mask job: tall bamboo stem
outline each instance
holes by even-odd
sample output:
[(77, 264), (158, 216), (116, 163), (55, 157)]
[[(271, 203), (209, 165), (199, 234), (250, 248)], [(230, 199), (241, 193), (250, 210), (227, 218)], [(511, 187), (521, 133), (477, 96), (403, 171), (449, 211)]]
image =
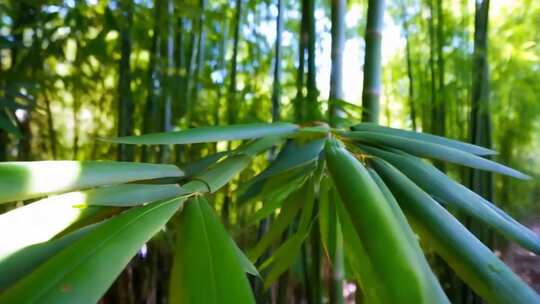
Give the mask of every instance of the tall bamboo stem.
[(381, 50), (382, 34), (385, 5), (385, 0), (369, 0), (368, 4), (367, 21), (365, 36), (365, 50), (364, 71), (362, 98), (362, 121), (378, 123), (379, 121), (381, 86)]

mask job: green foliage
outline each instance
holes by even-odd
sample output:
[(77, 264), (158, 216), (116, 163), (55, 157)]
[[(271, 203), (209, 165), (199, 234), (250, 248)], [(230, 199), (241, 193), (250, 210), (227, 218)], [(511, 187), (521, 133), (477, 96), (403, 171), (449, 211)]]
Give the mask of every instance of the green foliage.
[[(251, 135), (259, 138), (227, 152), (202, 160), (198, 170), (191, 169), (191, 179), (182, 179), (181, 172), (173, 166), (140, 164), (91, 162), (83, 164), (80, 173), (62, 187), (52, 184), (27, 192), (23, 185), (33, 184), (36, 175), (19, 175), (17, 183), (8, 184), (18, 190), (4, 200), (15, 200), (87, 188), (92, 189), (53, 196), (0, 215), (0, 223), (11, 229), (10, 221), (23, 222), (58, 212), (73, 212), (77, 215), (50, 231), (39, 240), (31, 240), (14, 248), (0, 259), (0, 269), (6, 274), (0, 281), (0, 302), (50, 301), (55, 302), (95, 302), (101, 297), (127, 263), (147, 241), (164, 228), (173, 230), (176, 239), (169, 291), (172, 303), (251, 303), (255, 301), (245, 273), (258, 276), (260, 270), (266, 290), (306, 256), (301, 253), (308, 240), (322, 243), (334, 266), (344, 263), (348, 277), (356, 279), (365, 292), (364, 299), (377, 303), (405, 301), (419, 303), (445, 303), (449, 302), (425, 257), (416, 236), (441, 256), (471, 288), (486, 300), (495, 303), (532, 303), (538, 301), (538, 295), (453, 217), (444, 207), (457, 207), (527, 248), (536, 251), (540, 243), (536, 235), (503, 212), (422, 160), (407, 154), (412, 146), (363, 139), (361, 131), (306, 127), (282, 133)], [(283, 137), (288, 137), (277, 157), (265, 170), (253, 177), (246, 188), (261, 187), (242, 204), (253, 207), (252, 224), (277, 214), (267, 231), (248, 253), (249, 259), (257, 264), (257, 270), (233, 241), (204, 197), (217, 194), (247, 167), (262, 152), (275, 147)], [(488, 153), (482, 148), (426, 134), (380, 128), (381, 132), (392, 132), (399, 142), (415, 142), (414, 154), (438, 156), (449, 148), (474, 161), (479, 158), (468, 152)], [(79, 163), (43, 162), (18, 163), (6, 163), (6, 170), (39, 171), (41, 175)], [(105, 218), (86, 222), (77, 213), (91, 207), (114, 211)], [(198, 132), (187, 130), (171, 133), (184, 139)], [(261, 129), (272, 130), (282, 125), (269, 124)], [(28, 231), (30, 235), (38, 234), (39, 225)], [(175, 176), (180, 185), (170, 184), (170, 176)], [(321, 239), (314, 239), (314, 231), (321, 231)], [(242, 129), (231, 126), (222, 131)], [(460, 162), (473, 167), (477, 163)], [(82, 195), (77, 201), (73, 194)], [(269, 249), (273, 255), (264, 256)], [(171, 226), (166, 223), (174, 217)]]
[(118, 183), (125, 183), (139, 180), (152, 179), (164, 177), (183, 177), (183, 172), (176, 167), (171, 165), (129, 163), (125, 162), (95, 161), (85, 161), (81, 162), (73, 161), (40, 161), (38, 162), (4, 162), (0, 164), (0, 203), (18, 200), (24, 200), (46, 195), (99, 186)]
[(258, 138), (262, 137), (284, 135), (289, 134), (297, 128), (295, 124), (281, 123), (276, 123), (271, 125), (263, 124), (254, 124), (236, 125), (221, 127), (211, 127), (199, 128), (167, 133), (160, 133), (129, 137), (121, 137), (110, 140), (111, 142), (129, 144), (144, 144), (148, 145), (169, 144), (182, 144), (201, 143), (231, 140), (240, 140)]
[[(340, 1), (167, 0), (145, 1), (38, 1), (0, 0), (0, 171), (0, 296), (38, 297), (38, 302), (59, 290), (44, 278), (66, 275), (76, 288), (61, 289), (65, 302), (97, 301), (122, 268), (126, 269), (103, 297), (104, 303), (167, 302), (169, 297), (199, 295), (218, 302), (320, 302), (342, 303), (337, 294), (352, 297), (350, 284), (356, 284), (356, 297), (367, 303), (389, 302), (379, 296), (397, 294), (396, 287), (376, 283), (390, 267), (379, 262), (398, 258), (386, 253), (373, 256), (374, 235), (357, 228), (371, 219), (364, 217), (370, 206), (362, 200), (341, 199), (345, 190), (376, 194), (386, 219), (374, 221), (390, 223), (385, 235), (397, 249), (415, 253), (401, 255), (422, 283), (416, 290), (427, 291), (412, 302), (444, 302), (441, 285), (452, 302), (473, 294), (462, 294), (462, 283), (432, 255), (440, 254), (462, 279), (490, 303), (538, 302), (534, 293), (505, 267), (487, 248), (504, 252), (503, 247), (512, 242), (536, 254), (540, 253), (540, 237), (509, 215), (528, 220), (538, 211), (539, 190), (538, 171), (539, 129), (538, 74), (540, 1), (477, 1), (388, 1), (370, 1)], [(66, 274), (60, 259), (77, 260), (76, 252), (102, 243), (89, 237), (98, 229), (104, 238), (117, 232), (107, 224), (143, 209), (155, 208), (171, 199), (188, 200), (188, 206), (204, 206), (198, 218), (188, 209), (166, 207), (168, 216), (152, 218), (147, 231), (138, 230), (139, 224), (126, 225), (125, 237), (111, 245), (123, 260), (110, 260), (114, 267), (98, 267), (74, 278)], [(336, 139), (355, 164), (333, 171), (323, 146)], [(169, 278), (172, 258), (183, 249), (194, 258), (179, 261), (196, 274), (175, 273)], [(197, 231), (212, 226), (216, 240), (203, 246), (199, 233), (185, 235), (186, 223)], [(215, 265), (236, 275), (227, 277), (199, 265), (222, 258), (231, 265)], [(212, 276), (219, 280), (214, 293), (199, 293)], [(182, 241), (206, 248), (205, 254), (176, 245)], [(249, 295), (243, 272), (256, 276), (251, 278), (254, 296)], [(241, 292), (215, 296), (223, 286)], [(357, 122), (362, 118), (381, 121), (381, 125)], [(352, 182), (354, 174), (361, 174), (366, 183)], [(398, 271), (385, 282), (408, 275)], [(197, 278), (197, 282), (181, 281), (184, 275)], [(475, 17), (483, 13), (488, 18), (478, 23)], [(362, 81), (364, 105), (359, 107)], [(78, 292), (81, 285), (93, 295)], [(462, 221), (476, 238), (455, 220)], [(419, 133), (398, 129), (405, 126)], [(134, 162), (93, 161), (102, 159)]]
[(196, 197), (187, 201), (180, 215), (178, 228), (179, 237), (175, 246), (175, 254), (170, 283), (170, 303), (255, 303), (246, 277), (243, 270), (234, 244), (205, 199)]
[(9, 286), (0, 296), (0, 302), (11, 303), (38, 302), (71, 303), (75, 301), (82, 303), (93, 303), (97, 302), (134, 254), (140, 249), (143, 244), (159, 231), (162, 227), (178, 209), (183, 199), (175, 199), (132, 209), (100, 224), (80, 238), (73, 240), (69, 246), (59, 250), (40, 265), (36, 269)]

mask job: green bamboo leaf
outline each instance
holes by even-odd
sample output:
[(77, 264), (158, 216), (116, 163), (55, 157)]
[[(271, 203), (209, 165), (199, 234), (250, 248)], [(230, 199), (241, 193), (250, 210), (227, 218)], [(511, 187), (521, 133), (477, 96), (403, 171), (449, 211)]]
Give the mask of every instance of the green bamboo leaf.
[[(232, 155), (210, 167), (207, 171), (201, 174), (194, 177), (194, 181), (200, 181), (204, 182), (207, 187), (207, 191), (212, 193), (218, 190), (225, 185), (247, 167), (251, 162), (252, 158), (248, 156), (244, 155)], [(191, 189), (188, 185), (184, 185), (184, 188), (189, 191), (191, 191)]]
[(310, 126), (306, 126), (299, 129), (298, 130), (298, 131), (294, 136), (296, 139), (310, 141), (308, 140), (313, 140), (327, 137), (328, 133), (329, 135), (330, 130), (329, 126), (326, 124), (322, 124), (320, 125)]
[(81, 209), (80, 213), (75, 221), (64, 229), (59, 233), (55, 235), (53, 239), (61, 238), (62, 237), (84, 227), (95, 224), (119, 214), (127, 209), (126, 208), (120, 207), (98, 206), (88, 206)]
[(427, 133), (422, 133), (386, 127), (371, 123), (360, 123), (350, 128), (355, 131), (370, 131), (394, 136), (437, 144), (449, 147), (473, 154), (480, 155), (493, 155), (497, 153), (490, 149), (475, 145)]
[(266, 137), (260, 138), (246, 143), (237, 148), (234, 152), (234, 154), (241, 154), (253, 157), (267, 150), (280, 143), (284, 139), (279, 136), (268, 136)]
[(241, 203), (251, 201), (257, 198), (262, 198), (264, 189), (269, 189), (270, 186), (266, 186), (267, 183), (282, 188), (286, 186), (284, 184), (292, 181), (303, 176), (309, 175), (314, 171), (317, 166), (317, 162), (311, 162), (297, 168), (289, 170), (270, 178), (271, 182), (269, 182), (265, 179), (260, 180), (256, 182), (249, 182), (243, 185), (241, 185), (238, 191), (240, 194), (238, 198), (238, 202)]
[(93, 215), (97, 210), (92, 209), (88, 215), (86, 212), (87, 208), (82, 208), (74, 207), (73, 203), (77, 204), (81, 202), (80, 198), (81, 194), (77, 192), (51, 197), (25, 206), (0, 215), (0, 231), (16, 231), (16, 233), (0, 233), (0, 261), (11, 254), (27, 246), (38, 243), (48, 241), (78, 221)]
[(437, 278), (431, 269), (423, 253), (420, 245), (415, 233), (414, 233), (398, 203), (387, 186), (378, 174), (373, 169), (369, 168), (369, 173), (385, 197), (393, 212), (395, 217), (399, 223), (402, 230), (406, 236), (409, 242), (414, 248), (418, 260), (426, 276), (430, 278), (427, 282), (431, 285), (430, 290), (433, 294), (430, 296), (436, 299), (440, 303), (450, 303), (450, 302), (440, 284)]
[(146, 242), (163, 227), (180, 206), (184, 199), (180, 199), (133, 208), (99, 226), (59, 252), (36, 269), (3, 292), (0, 296), (0, 303), (96, 303), (106, 291), (125, 266), (141, 247)]
[(122, 184), (120, 185), (108, 186), (80, 192), (85, 198), (79, 203), (73, 200), (73, 206), (105, 206), (130, 207), (140, 205), (145, 203), (177, 197), (192, 193), (175, 184), (164, 184), (160, 185), (142, 184)]
[(331, 250), (328, 248), (333, 247), (335, 240), (334, 235), (330, 232), (333, 228), (335, 222), (331, 222), (335, 216), (336, 212), (335, 207), (335, 202), (331, 201), (330, 197), (331, 193), (330, 191), (332, 186), (329, 176), (324, 176), (321, 181), (318, 199), (319, 227), (323, 248), (329, 257), (331, 258)]
[[(428, 274), (423, 267), (414, 246), (407, 237), (384, 195), (370, 176), (366, 168), (350, 153), (346, 150), (335, 140), (328, 140), (325, 148), (328, 170), (345, 208), (350, 215), (354, 227), (364, 246), (367, 256), (376, 270), (377, 282), (385, 282), (384, 292), (377, 295), (382, 302), (395, 303), (448, 303), (447, 299), (441, 298), (433, 289), (433, 277)], [(372, 237), (375, 232), (377, 237)], [(371, 287), (367, 284), (366, 289)]]
[(383, 304), (382, 300), (385, 296), (377, 296), (385, 294), (384, 287), (384, 282), (380, 281), (376, 274), (376, 270), (373, 265), (367, 254), (366, 249), (355, 230), (351, 217), (347, 211), (337, 192), (334, 187), (331, 192), (333, 193), (332, 200), (336, 207), (343, 237), (343, 247), (345, 259), (349, 266), (356, 281), (360, 283), (366, 303)]
[(77, 222), (82, 222), (86, 224), (90, 221), (101, 218), (103, 213), (107, 214), (107, 209), (91, 206), (106, 206), (127, 207), (149, 202), (176, 197), (185, 194), (178, 185), (147, 185), (125, 184), (78, 192), (72, 192), (54, 196), (29, 204), (0, 215), (0, 231), (17, 231), (17, 233), (6, 233), (0, 234), (0, 260), (10, 253), (27, 246), (49, 240)]
[(308, 230), (310, 226), (313, 221), (313, 219), (317, 217), (317, 214), (314, 214), (315, 203), (314, 192), (315, 194), (313, 180), (312, 178), (310, 181), (303, 186), (303, 192), (304, 194), (302, 198), (303, 203), (301, 210), (301, 215), (298, 223), (297, 232), (298, 233), (302, 234)]
[(175, 166), (171, 165), (102, 161), (36, 161), (32, 162), (8, 162), (0, 163), (0, 203), (34, 198), (47, 195), (104, 185), (124, 183), (140, 180), (152, 179), (166, 177), (181, 177), (184, 173)]
[(251, 124), (244, 124), (224, 126), (204, 127), (161, 133), (156, 133), (137, 136), (132, 136), (104, 139), (113, 143), (132, 144), (159, 145), (168, 144), (185, 144), (202, 143), (259, 138), (269, 136), (288, 136), (293, 134), (299, 127), (289, 123), (273, 123), (271, 124), (257, 123)]
[(302, 244), (309, 233), (309, 229), (297, 232), (283, 243), (277, 250), (272, 253), (271, 257), (262, 264), (260, 268), (261, 271), (267, 268), (271, 265), (271, 269), (265, 277), (264, 284), (264, 289), (268, 289), (295, 261), (300, 253)]
[(185, 204), (179, 219), (178, 236), (170, 283), (170, 303), (174, 304), (181, 303), (255, 303), (250, 287), (237, 255), (237, 251), (232, 244), (229, 236), (206, 201), (200, 197), (196, 197)]
[(266, 181), (260, 196), (263, 203), (262, 208), (257, 210), (250, 218), (247, 222), (250, 223), (255, 223), (272, 214), (276, 209), (281, 207), (286, 198), (294, 192), (301, 188), (308, 178), (307, 175), (290, 174), (286, 173), (281, 176), (277, 176)]
[(409, 155), (393, 153), (373, 148), (366, 148), (366, 151), (382, 158), (389, 162), (417, 184), (422, 189), (438, 199), (460, 210), (466, 214), (493, 228), (506, 237), (516, 242), (525, 248), (534, 252), (540, 255), (540, 237), (535, 233), (515, 220), (491, 203), (469, 189), (451, 179), (433, 166), (419, 159)]
[(267, 137), (252, 141), (242, 146), (233, 152), (228, 154), (229, 156), (218, 162), (208, 167), (203, 173), (199, 173), (192, 177), (193, 180), (183, 185), (184, 191), (191, 192), (208, 192), (212, 193), (217, 191), (229, 182), (249, 165), (255, 155), (267, 149), (276, 143), (276, 137)]
[(245, 254), (238, 246), (230, 236), (229, 238), (234, 246), (239, 261), (241, 265), (243, 270), (247, 273), (260, 278), (260, 274), (257, 269)]
[(343, 292), (343, 285), (345, 282), (346, 272), (343, 239), (343, 235), (336, 205), (338, 203), (332, 198), (337, 195), (328, 176), (323, 176), (319, 188), (318, 215), (317, 219), (319, 226), (322, 244), (331, 268), (331, 288), (329, 294), (332, 303), (337, 303), (341, 304), (345, 303)]
[(319, 155), (323, 148), (325, 140), (323, 139), (317, 139), (303, 144), (290, 140), (280, 152), (275, 160), (262, 172), (251, 180), (250, 183), (254, 183), (259, 181), (279, 174), (299, 167), (315, 161), (318, 159)]
[(473, 290), (489, 303), (540, 303), (540, 297), (525, 283), (515, 274), (497, 257), (448, 212), (408, 178), (388, 163), (380, 159), (373, 159), (371, 163), (389, 187), (415, 229), (454, 270), (462, 280), (466, 282)]
[(366, 143), (393, 147), (418, 156), (436, 159), (469, 167), (498, 173), (515, 177), (521, 179), (529, 179), (530, 177), (518, 171), (484, 158), (456, 149), (438, 144), (419, 141), (419, 140), (405, 138), (373, 132), (363, 131), (358, 131), (354, 132), (350, 132), (345, 136)]
[(204, 157), (195, 161), (191, 162), (185, 166), (184, 171), (186, 176), (192, 176), (208, 169), (212, 165), (217, 162), (221, 159), (230, 154), (230, 151), (221, 151), (223, 152), (218, 152)]
[(73, 232), (61, 238), (29, 246), (9, 256), (0, 262), (0, 273), (3, 273), (0, 277), (0, 292), (8, 287), (31, 272), (47, 260), (65, 248), (81, 238), (91, 231), (96, 228), (99, 224), (88, 226)]
[(335, 98), (331, 98), (327, 101), (331, 104), (332, 103), (338, 106), (343, 107), (349, 107), (356, 111), (360, 110), (361, 111), (363, 109), (361, 105), (358, 105), (347, 101), (342, 99)]
[(279, 240), (282, 234), (285, 230), (292, 222), (296, 216), (302, 205), (303, 199), (305, 192), (305, 186), (304, 186), (287, 198), (282, 207), (279, 214), (267, 232), (263, 236), (259, 242), (248, 252), (248, 256), (251, 261), (255, 261), (265, 252), (267, 248), (278, 240)]

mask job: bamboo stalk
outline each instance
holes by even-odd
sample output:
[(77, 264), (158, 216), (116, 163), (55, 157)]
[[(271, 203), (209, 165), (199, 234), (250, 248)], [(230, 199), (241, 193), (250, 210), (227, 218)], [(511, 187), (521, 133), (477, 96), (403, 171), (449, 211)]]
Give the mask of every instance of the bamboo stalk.
[(381, 48), (383, 21), (385, 5), (385, 0), (369, 0), (368, 5), (367, 22), (365, 36), (365, 48), (364, 73), (362, 97), (362, 121), (378, 123), (379, 121), (381, 86)]
[[(119, 65), (119, 77), (118, 92), (119, 96), (118, 109), (118, 136), (128, 136), (132, 134), (132, 123), (133, 103), (131, 91), (131, 70), (130, 63), (131, 49), (132, 51), (130, 30), (133, 23), (133, 4), (131, 0), (120, 1), (124, 23), (120, 31), (121, 51), (121, 57)], [(118, 160), (128, 161), (133, 159), (133, 146), (125, 145), (119, 145), (117, 155)]]
[(346, 0), (332, 0), (331, 5), (331, 18), (332, 26), (331, 31), (332, 37), (331, 60), (332, 60), (330, 80), (329, 105), (329, 117), (331, 125), (335, 125), (337, 119), (343, 118), (345, 113), (341, 107), (335, 103), (335, 99), (343, 99), (343, 86), (342, 82), (343, 74), (343, 52), (345, 45), (345, 14)]

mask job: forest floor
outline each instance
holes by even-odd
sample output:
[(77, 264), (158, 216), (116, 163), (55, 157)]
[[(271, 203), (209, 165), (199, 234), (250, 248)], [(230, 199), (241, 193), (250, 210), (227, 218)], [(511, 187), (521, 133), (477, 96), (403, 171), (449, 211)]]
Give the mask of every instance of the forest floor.
[[(515, 244), (510, 244), (504, 252), (502, 258), (513, 270), (516, 273), (540, 294), (540, 256), (530, 252), (522, 248)], [(525, 222), (529, 228), (531, 228), (537, 235), (540, 234), (540, 215)]]

